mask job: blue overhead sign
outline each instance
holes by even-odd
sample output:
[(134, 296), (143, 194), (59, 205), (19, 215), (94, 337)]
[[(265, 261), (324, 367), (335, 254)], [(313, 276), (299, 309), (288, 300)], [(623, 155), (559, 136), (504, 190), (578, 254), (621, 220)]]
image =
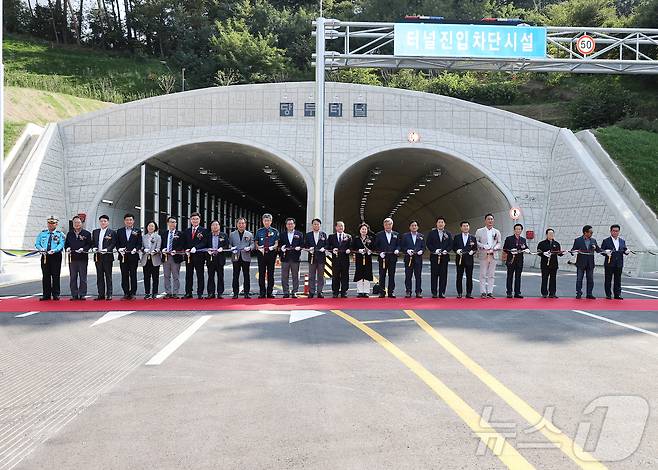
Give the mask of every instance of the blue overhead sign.
[(394, 29), (394, 53), (398, 56), (466, 57), (495, 58), (516, 58), (521, 59), (546, 58), (546, 27), (522, 26), (476, 25), (444, 24), (418, 23), (396, 23)]

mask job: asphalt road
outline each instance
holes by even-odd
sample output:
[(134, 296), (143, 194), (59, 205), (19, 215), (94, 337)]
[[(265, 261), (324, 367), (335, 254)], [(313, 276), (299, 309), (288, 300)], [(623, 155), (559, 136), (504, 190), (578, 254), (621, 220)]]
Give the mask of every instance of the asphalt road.
[(293, 322), (289, 312), (244, 311), (122, 312), (44, 312), (18, 317), (19, 313), (0, 313), (0, 469), (94, 469), (399, 468), (577, 468), (654, 469), (658, 464), (658, 395), (654, 392), (658, 367), (658, 302), (656, 311), (574, 311), (510, 310), (336, 311), (294, 312), (311, 318)]

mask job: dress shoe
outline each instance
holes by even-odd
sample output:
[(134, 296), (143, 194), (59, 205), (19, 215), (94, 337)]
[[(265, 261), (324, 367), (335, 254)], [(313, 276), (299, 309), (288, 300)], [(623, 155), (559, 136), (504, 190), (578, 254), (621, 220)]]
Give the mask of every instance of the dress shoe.
[(464, 297), (468, 299), (473, 299), (474, 297), (472, 295), (468, 294)]
[(97, 296), (94, 300), (96, 301), (105, 300), (105, 297), (103, 296)]
[(297, 293), (292, 293), (291, 296), (291, 298), (295, 298), (294, 299), (298, 298)]
[(432, 297), (434, 299), (438, 298), (438, 295), (436, 294), (432, 294), (431, 298)]
[(338, 298), (339, 296), (339, 294), (335, 293), (333, 293), (332, 296), (332, 298)]
[(444, 294), (439, 294), (439, 296), (437, 296), (441, 299), (445, 299), (446, 298)]
[(346, 298), (348, 297), (346, 293), (343, 293), (339, 296), (342, 298)]
[(585, 297), (588, 299), (593, 300), (597, 299), (596, 298), (596, 297), (592, 295), (589, 295)]
[(266, 295), (264, 294), (259, 294), (258, 297), (258, 299), (262, 299), (266, 298)]
[(112, 300), (112, 296), (110, 295), (108, 296), (107, 297), (106, 295), (105, 300), (111, 301), (109, 300)]
[(40, 299), (38, 300), (42, 301), (46, 301), (52, 299), (48, 296), (42, 296), (38, 298)]
[(377, 296), (380, 298), (385, 298), (386, 296), (387, 295), (383, 292), (382, 292)]
[(268, 294), (267, 297), (267, 298), (272, 299), (276, 298), (275, 297), (275, 295), (271, 293), (272, 294)]
[(614, 299), (617, 300), (623, 300), (623, 297), (619, 296), (615, 296)]
[(249, 293), (245, 293), (247, 294), (244, 294), (244, 299), (251, 299), (251, 295)]
[(79, 300), (78, 299), (78, 297), (77, 296), (73, 296), (68, 300), (73, 301)]
[(54, 296), (53, 295), (52, 300), (57, 301), (61, 300), (60, 299), (60, 297), (58, 296)]
[(286, 293), (284, 293), (282, 297), (285, 298), (290, 298), (290, 295)]
[(575, 298), (577, 299), (581, 299), (582, 298), (582, 294), (577, 294)]
[(144, 297), (145, 300), (151, 299), (152, 298), (150, 294), (145, 294)]
[(461, 293), (460, 295), (459, 293), (456, 298), (461, 299), (462, 297)]
[(233, 294), (232, 299), (238, 299), (239, 295), (238, 297), (238, 294)]
[(191, 299), (193, 298), (192, 294), (186, 294), (181, 297), (183, 299)]
[(513, 295), (512, 294), (508, 294), (507, 293), (506, 298), (511, 299), (513, 298)]
[(408, 292), (405, 294), (405, 298), (411, 298), (411, 294), (412, 293)]
[(487, 294), (486, 293), (482, 293), (481, 296), (481, 298), (486, 298), (487, 296)]
[(422, 294), (420, 293), (416, 293), (416, 298), (423, 298)]
[(514, 298), (518, 299), (522, 299), (525, 297), (519, 294), (518, 295), (514, 295)]
[(548, 298), (549, 297), (550, 298), (557, 299), (558, 297), (559, 296), (549, 294)]
[(487, 296), (487, 298), (489, 298), (493, 299), (494, 297), (492, 293), (488, 293)]
[(175, 299), (180, 299), (180, 296), (176, 295), (177, 294), (172, 294), (170, 297), (170, 298)]
[(310, 299), (314, 298), (314, 294), (310, 293), (309, 292), (308, 298)]
[(318, 293), (317, 296), (317, 298), (324, 298), (324, 295), (322, 293)]
[(542, 294), (542, 298), (547, 298), (547, 295), (546, 294)]
[(204, 299), (204, 296), (202, 295), (197, 295), (197, 299), (200, 300)]
[(397, 297), (393, 294), (388, 294), (388, 298), (395, 298)]
[(604, 297), (608, 300), (612, 300), (612, 296), (607, 295), (607, 296)]
[(218, 299), (223, 299), (223, 295), (218, 294), (216, 297)]
[(80, 298), (79, 296), (77, 300), (80, 301), (84, 301), (88, 300), (86, 298), (86, 296), (81, 296)]

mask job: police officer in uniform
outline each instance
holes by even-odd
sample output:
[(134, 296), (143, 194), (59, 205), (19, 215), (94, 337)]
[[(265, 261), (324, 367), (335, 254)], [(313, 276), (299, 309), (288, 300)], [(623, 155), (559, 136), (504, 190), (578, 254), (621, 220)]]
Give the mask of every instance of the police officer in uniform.
[(226, 255), (224, 250), (229, 249), (228, 235), (220, 230), (220, 224), (218, 220), (211, 221), (210, 229), (211, 231), (207, 239), (207, 247), (208, 251), (207, 255), (208, 280), (207, 285), (207, 299), (222, 298), (225, 289), (224, 276), (224, 269), (226, 262)]
[(82, 219), (77, 215), (72, 218), (73, 230), (68, 232), (65, 242), (65, 248), (68, 253), (69, 259), (70, 282), (71, 300), (86, 300), (87, 288), (88, 251), (92, 248), (92, 238), (91, 233), (82, 228)]
[(112, 270), (114, 258), (113, 250), (115, 249), (117, 241), (117, 233), (109, 227), (109, 217), (106, 215), (100, 215), (99, 220), (100, 227), (92, 231), (92, 245), (97, 251), (94, 257), (96, 268), (98, 297), (94, 300), (111, 300), (113, 291), (112, 274)]
[(260, 289), (259, 298), (274, 298), (273, 292), (274, 284), (274, 269), (276, 262), (277, 251), (280, 236), (279, 231), (271, 226), (272, 220), (272, 215), (267, 213), (262, 216), (263, 227), (257, 230), (255, 237), (255, 241), (257, 250), (259, 281), (259, 287)]
[(62, 251), (65, 246), (65, 237), (64, 233), (57, 229), (58, 219), (52, 216), (47, 219), (48, 228), (39, 233), (36, 238), (35, 245), (35, 249), (42, 252), (41, 260), (42, 280), (43, 295), (39, 300), (59, 300), (60, 292), (60, 275), (62, 259)]

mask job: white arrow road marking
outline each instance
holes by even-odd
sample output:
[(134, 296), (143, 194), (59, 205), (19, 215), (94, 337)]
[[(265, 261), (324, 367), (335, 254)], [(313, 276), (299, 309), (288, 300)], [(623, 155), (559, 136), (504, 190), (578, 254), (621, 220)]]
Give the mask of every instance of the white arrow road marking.
[(204, 315), (198, 319), (178, 336), (174, 339), (146, 363), (146, 365), (160, 365), (201, 327), (211, 316), (209, 315)]
[(632, 330), (650, 335), (658, 338), (658, 333), (628, 324), (597, 315), (583, 311), (579, 310), (573, 310), (573, 312), (588, 316), (597, 319), (619, 326), (621, 326)]
[(656, 299), (658, 299), (658, 296), (651, 295), (639, 292), (627, 290), (628, 289), (622, 289), (622, 292), (634, 295), (651, 298)]
[(290, 312), (290, 316), (289, 323), (292, 323), (308, 319), (319, 316), (324, 315), (326, 312), (314, 310), (295, 310)]
[(92, 324), (91, 327), (101, 324), (109, 322), (116, 319), (136, 312), (137, 311), (108, 311), (105, 315)]
[(39, 311), (31, 311), (22, 314), (16, 315), (15, 318), (22, 318), (33, 315), (39, 313)]

